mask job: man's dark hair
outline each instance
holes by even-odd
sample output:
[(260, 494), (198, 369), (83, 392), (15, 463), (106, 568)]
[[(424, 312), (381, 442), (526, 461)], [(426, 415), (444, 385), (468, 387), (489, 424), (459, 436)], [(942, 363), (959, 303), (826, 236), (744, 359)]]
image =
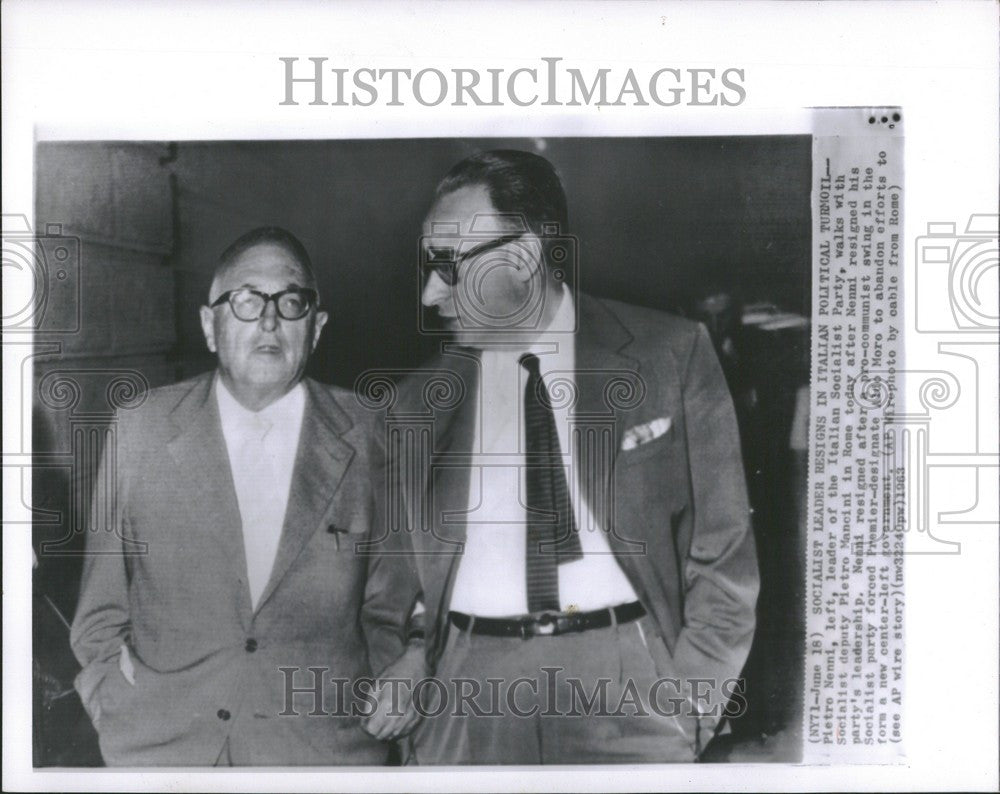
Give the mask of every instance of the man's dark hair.
[(436, 191), (436, 199), (467, 186), (484, 186), (497, 212), (522, 214), (532, 231), (541, 235), (543, 223), (557, 223), (559, 234), (566, 234), (568, 221), (566, 197), (558, 174), (551, 163), (540, 155), (518, 150), (492, 150), (473, 155), (455, 165), (440, 182)]
[(306, 283), (300, 286), (316, 289), (317, 284), (309, 255), (305, 247), (295, 235), (281, 227), (273, 226), (266, 226), (253, 229), (243, 234), (227, 247), (220, 257), (213, 275), (212, 285), (222, 278), (239, 256), (248, 250), (263, 244), (278, 246), (287, 251), (301, 267), (306, 277)]

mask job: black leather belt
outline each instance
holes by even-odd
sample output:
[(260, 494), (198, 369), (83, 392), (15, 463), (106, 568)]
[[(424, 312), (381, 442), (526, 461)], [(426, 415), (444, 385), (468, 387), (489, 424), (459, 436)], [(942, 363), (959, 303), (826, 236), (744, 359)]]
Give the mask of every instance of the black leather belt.
[(462, 631), (470, 630), (474, 634), (503, 637), (553, 636), (608, 627), (613, 623), (624, 624), (644, 616), (647, 612), (639, 601), (587, 612), (548, 612), (516, 618), (498, 618), (474, 617), (464, 613), (451, 611), (449, 615), (450, 622)]

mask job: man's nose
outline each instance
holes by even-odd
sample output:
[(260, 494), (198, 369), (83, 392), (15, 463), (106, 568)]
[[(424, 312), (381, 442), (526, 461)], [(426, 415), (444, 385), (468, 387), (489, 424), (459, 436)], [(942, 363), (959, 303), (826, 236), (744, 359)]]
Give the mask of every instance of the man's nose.
[(278, 324), (278, 320), (277, 307), (275, 301), (268, 301), (265, 305), (259, 321), (262, 330), (269, 331), (275, 330)]
[(450, 297), (450, 286), (444, 282), (438, 274), (432, 271), (428, 277), (422, 292), (421, 299), (423, 305), (429, 307), (438, 306)]

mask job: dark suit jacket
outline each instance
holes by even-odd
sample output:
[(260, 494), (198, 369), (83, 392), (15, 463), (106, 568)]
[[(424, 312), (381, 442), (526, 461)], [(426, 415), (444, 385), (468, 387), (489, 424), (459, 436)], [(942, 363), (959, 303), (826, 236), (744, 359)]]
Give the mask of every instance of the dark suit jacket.
[[(576, 337), (576, 416), (589, 439), (587, 456), (574, 449), (574, 470), (589, 506), (608, 534), (609, 543), (637, 594), (660, 629), (664, 676), (726, 680), (738, 676), (748, 654), (754, 631), (758, 573), (736, 422), (729, 394), (708, 334), (702, 326), (660, 312), (580, 295), (577, 301), (579, 327)], [(399, 474), (427, 611), (428, 660), (432, 670), (443, 645), (451, 587), (467, 529), (462, 516), (467, 507), (469, 464), (479, 380), (477, 352), (453, 347), (404, 382), (395, 416), (426, 416), (434, 404), (430, 464), (424, 472)], [(671, 428), (657, 439), (628, 450), (620, 449), (625, 431), (666, 416)], [(710, 696), (716, 707), (724, 695), (716, 688)]]
[[(99, 481), (71, 645), (83, 666), (76, 685), (99, 733), (102, 752), (109, 765), (212, 765), (228, 739), (230, 756), (235, 764), (372, 764), (386, 761), (387, 747), (361, 731), (358, 717), (309, 715), (345, 709), (330, 678), (346, 678), (349, 699), (354, 680), (380, 671), (403, 651), (403, 627), (417, 591), (416, 577), (406, 557), (381, 554), (387, 546), (375, 545), (373, 554), (356, 554), (355, 542), (381, 537), (384, 471), (380, 429), (346, 392), (306, 380), (307, 398), (288, 506), (273, 572), (256, 610), (252, 610), (247, 580), (240, 516), (214, 392), (212, 373), (151, 392), (140, 409), (121, 413), (116, 443), (108, 443), (104, 472)], [(325, 701), (315, 708), (313, 694), (296, 694), (292, 705), (299, 716), (287, 715), (286, 686), (309, 687), (315, 682), (309, 668), (318, 668)], [(136, 667), (134, 687), (118, 671), (119, 647), (128, 644)], [(105, 480), (111, 493), (99, 492)]]

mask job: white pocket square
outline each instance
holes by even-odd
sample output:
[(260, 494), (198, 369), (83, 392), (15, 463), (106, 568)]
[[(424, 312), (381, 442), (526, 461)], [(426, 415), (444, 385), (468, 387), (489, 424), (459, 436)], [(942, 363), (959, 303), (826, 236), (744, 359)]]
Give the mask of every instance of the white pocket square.
[(620, 447), (622, 451), (626, 451), (634, 449), (641, 445), (648, 443), (662, 436), (669, 431), (672, 421), (670, 417), (660, 417), (650, 422), (630, 428), (624, 432)]

